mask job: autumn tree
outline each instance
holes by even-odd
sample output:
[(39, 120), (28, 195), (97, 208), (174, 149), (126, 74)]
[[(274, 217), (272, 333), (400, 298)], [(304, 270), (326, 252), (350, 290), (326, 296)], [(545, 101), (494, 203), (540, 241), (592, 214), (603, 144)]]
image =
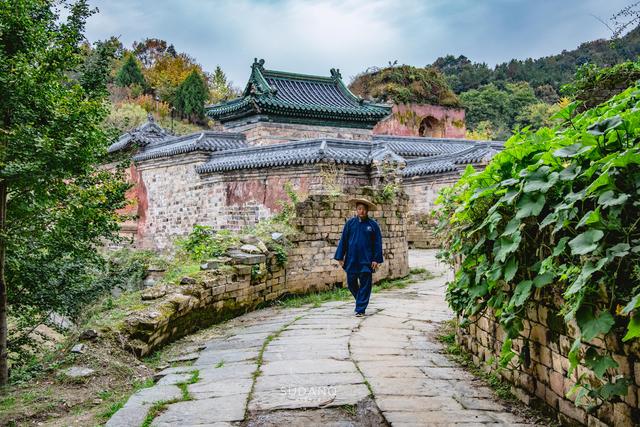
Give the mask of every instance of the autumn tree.
[[(148, 68), (150, 67), (161, 58), (169, 53), (167, 43), (165, 40), (153, 38), (148, 38), (141, 42), (134, 42), (133, 47), (133, 53), (140, 61), (144, 67)], [(171, 44), (172, 50), (175, 54), (175, 50)]]
[(162, 101), (169, 102), (173, 102), (177, 90), (180, 85), (194, 69), (201, 74), (204, 72), (191, 56), (181, 53), (174, 56), (166, 55), (158, 59), (153, 66), (145, 70), (145, 75), (148, 82), (154, 89), (156, 94)]
[[(116, 209), (124, 206), (124, 193), (129, 186), (109, 172), (98, 169), (96, 165), (105, 153), (108, 141), (101, 125), (107, 113), (104, 76), (107, 72), (101, 59), (80, 72), (95, 74), (78, 79), (72, 77), (84, 66), (80, 49), (86, 20), (92, 13), (85, 0), (61, 3), (53, 0), (4, 0), (0, 5), (0, 386), (8, 382), (8, 349), (20, 350), (22, 334), (8, 342), (7, 316), (35, 325), (53, 311), (68, 314), (81, 309), (82, 303), (94, 298), (96, 289), (91, 281), (91, 271), (99, 266), (98, 246), (118, 232)], [(60, 5), (67, 9), (62, 18), (56, 11)]]

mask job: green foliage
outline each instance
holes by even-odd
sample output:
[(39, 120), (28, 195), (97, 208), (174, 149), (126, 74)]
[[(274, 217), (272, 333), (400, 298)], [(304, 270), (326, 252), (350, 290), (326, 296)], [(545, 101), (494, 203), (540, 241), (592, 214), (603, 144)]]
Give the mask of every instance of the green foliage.
[(422, 103), (449, 106), (459, 106), (459, 100), (449, 87), (444, 77), (440, 71), (432, 67), (419, 68), (407, 65), (402, 65), (367, 71), (357, 76), (349, 87), (355, 94), (364, 98), (381, 102), (392, 101), (396, 103)]
[(202, 120), (204, 116), (204, 106), (209, 97), (207, 85), (199, 72), (194, 69), (180, 85), (177, 90), (175, 95), (174, 104), (182, 117), (188, 118), (190, 122), (195, 123)]
[(121, 87), (128, 87), (133, 85), (137, 85), (143, 88), (146, 87), (146, 82), (138, 63), (133, 55), (126, 55), (124, 63), (118, 72), (115, 79), (116, 84)]
[(202, 261), (216, 257), (223, 256), (229, 248), (240, 243), (240, 239), (236, 234), (229, 230), (224, 230), (216, 231), (210, 226), (195, 225), (191, 233), (185, 238), (178, 241), (178, 246), (195, 261)]
[(236, 97), (241, 94), (233, 88), (220, 66), (216, 66), (214, 73), (208, 77), (209, 85), (209, 102), (213, 103), (213, 104), (225, 101)]
[(281, 211), (273, 216), (273, 221), (285, 224), (291, 224), (296, 215), (296, 205), (301, 201), (298, 195), (290, 182), (286, 182), (284, 186), (285, 193), (286, 193), (289, 200), (280, 200), (279, 202), (281, 206)]
[(640, 62), (627, 61), (611, 67), (600, 67), (595, 64), (585, 64), (576, 71), (575, 80), (562, 87), (562, 92), (580, 102), (579, 109), (586, 109), (591, 108), (605, 101), (614, 95), (619, 93), (631, 86), (640, 78)]
[[(574, 117), (575, 102), (556, 115), (567, 123), (555, 130), (544, 128), (534, 133), (529, 131), (520, 132), (507, 141), (506, 149), (495, 157), (485, 170), (477, 173), (470, 167), (453, 189), (442, 191), (439, 201), (441, 226), (447, 231), (445, 257), (462, 259), (454, 280), (448, 285), (447, 300), (456, 313), (468, 318), (488, 308), (493, 309), (510, 339), (518, 337), (522, 329), (527, 305), (536, 303), (533, 298), (560, 293), (563, 297), (559, 310), (567, 322), (575, 320), (579, 328), (579, 336), (570, 353), (571, 369), (581, 362), (595, 370), (601, 380), (600, 384), (587, 384), (584, 377), (579, 400), (585, 398), (590, 406), (627, 392), (620, 379), (614, 382), (615, 367), (607, 353), (590, 346), (590, 340), (626, 326), (625, 342), (640, 336), (637, 307), (640, 300), (640, 281), (636, 272), (640, 256), (640, 231), (637, 211), (640, 204), (640, 111), (636, 106), (640, 100), (640, 86), (636, 85), (605, 103)], [(505, 356), (512, 350), (508, 344), (504, 349)]]
[[(0, 3), (0, 120), (0, 186), (6, 186), (8, 193), (6, 229), (2, 230), (0, 244), (6, 248), (6, 279), (10, 315), (18, 320), (19, 326), (34, 325), (52, 311), (76, 317), (84, 305), (102, 291), (100, 284), (93, 280), (96, 270), (100, 271), (105, 265), (95, 248), (104, 245), (106, 239), (117, 239), (119, 216), (114, 212), (125, 206), (125, 193), (128, 187), (121, 174), (98, 169), (109, 142), (100, 124), (107, 114), (105, 86), (109, 52), (102, 52), (98, 60), (87, 65), (81, 49), (85, 21), (91, 13), (85, 0), (69, 3), (66, 18), (57, 16), (52, 3), (33, 0), (14, 0)], [(19, 337), (9, 345), (18, 346), (21, 341)]]
[(466, 124), (471, 129), (475, 129), (483, 122), (490, 122), (494, 128), (494, 138), (499, 139), (505, 139), (509, 137), (511, 131), (518, 122), (517, 118), (528, 106), (538, 103), (532, 88), (526, 83), (508, 83), (502, 90), (494, 84), (490, 84), (462, 93), (460, 99), (466, 110)]

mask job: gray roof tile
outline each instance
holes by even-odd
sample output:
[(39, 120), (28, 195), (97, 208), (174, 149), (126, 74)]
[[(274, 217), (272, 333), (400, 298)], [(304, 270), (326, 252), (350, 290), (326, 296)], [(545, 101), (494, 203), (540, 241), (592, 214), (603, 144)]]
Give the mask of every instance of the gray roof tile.
[(120, 138), (107, 149), (108, 153), (115, 153), (115, 152), (127, 149), (135, 145), (142, 147), (149, 145), (161, 143), (174, 137), (171, 133), (157, 124), (154, 120), (152, 115), (149, 115), (147, 122), (128, 132), (120, 136)]
[(143, 147), (142, 151), (133, 158), (134, 161), (140, 161), (171, 156), (181, 154), (197, 151), (206, 151), (210, 152), (235, 149), (248, 146), (245, 140), (245, 135), (240, 133), (204, 131), (168, 139)]
[(231, 150), (213, 154), (207, 163), (197, 168), (199, 173), (207, 173), (243, 169), (272, 167), (316, 163), (322, 161), (331, 161), (341, 164), (350, 164), (369, 165), (375, 161), (389, 160), (404, 163), (404, 159), (387, 149), (367, 141), (360, 141), (333, 139), (315, 139), (309, 140)]

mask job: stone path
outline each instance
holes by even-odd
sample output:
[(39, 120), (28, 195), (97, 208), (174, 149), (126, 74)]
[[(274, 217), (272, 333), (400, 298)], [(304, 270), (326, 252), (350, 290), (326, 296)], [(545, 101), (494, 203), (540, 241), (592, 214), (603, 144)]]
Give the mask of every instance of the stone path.
[(169, 368), (160, 373), (161, 378), (153, 387), (139, 391), (112, 417), (107, 426), (141, 426), (154, 403), (166, 402), (165, 407), (153, 421), (152, 426), (311, 425), (351, 426), (356, 425), (427, 426), (450, 425), (525, 425), (526, 421), (509, 412), (495, 397), (494, 393), (471, 375), (448, 360), (435, 336), (439, 323), (452, 317), (443, 299), (447, 270), (436, 261), (432, 251), (412, 251), (411, 264), (425, 267), (439, 276), (401, 289), (389, 290), (373, 295), (365, 318), (353, 317), (353, 302), (330, 302), (314, 308), (261, 310), (245, 315), (225, 338), (216, 339), (186, 358), (195, 358), (192, 365)]

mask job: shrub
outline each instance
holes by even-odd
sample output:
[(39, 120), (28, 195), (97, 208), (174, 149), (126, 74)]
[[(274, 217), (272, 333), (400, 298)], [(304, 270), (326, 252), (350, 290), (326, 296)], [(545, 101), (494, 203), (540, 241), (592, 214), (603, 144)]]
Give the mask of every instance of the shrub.
[(478, 173), (469, 168), (454, 188), (443, 192), (439, 200), (441, 225), (447, 232), (445, 258), (459, 260), (459, 268), (447, 291), (447, 301), (457, 313), (467, 319), (491, 308), (507, 333), (502, 362), (505, 366), (513, 355), (510, 342), (522, 332), (527, 305), (534, 304), (535, 293), (560, 296), (560, 313), (567, 322), (575, 320), (580, 330), (570, 352), (571, 372), (580, 363), (593, 371), (599, 379), (595, 384), (580, 376), (575, 401), (595, 405), (627, 392), (628, 379), (616, 379), (617, 364), (610, 355), (589, 344), (595, 337), (612, 332), (624, 333), (623, 342), (640, 338), (640, 232), (638, 214), (640, 203), (640, 110), (636, 107), (640, 101), (640, 86), (636, 85), (601, 105), (574, 117), (576, 104), (571, 104), (557, 114), (566, 123), (553, 130), (546, 127), (534, 133), (527, 131), (516, 134), (507, 142), (505, 150), (494, 157), (484, 171)]

